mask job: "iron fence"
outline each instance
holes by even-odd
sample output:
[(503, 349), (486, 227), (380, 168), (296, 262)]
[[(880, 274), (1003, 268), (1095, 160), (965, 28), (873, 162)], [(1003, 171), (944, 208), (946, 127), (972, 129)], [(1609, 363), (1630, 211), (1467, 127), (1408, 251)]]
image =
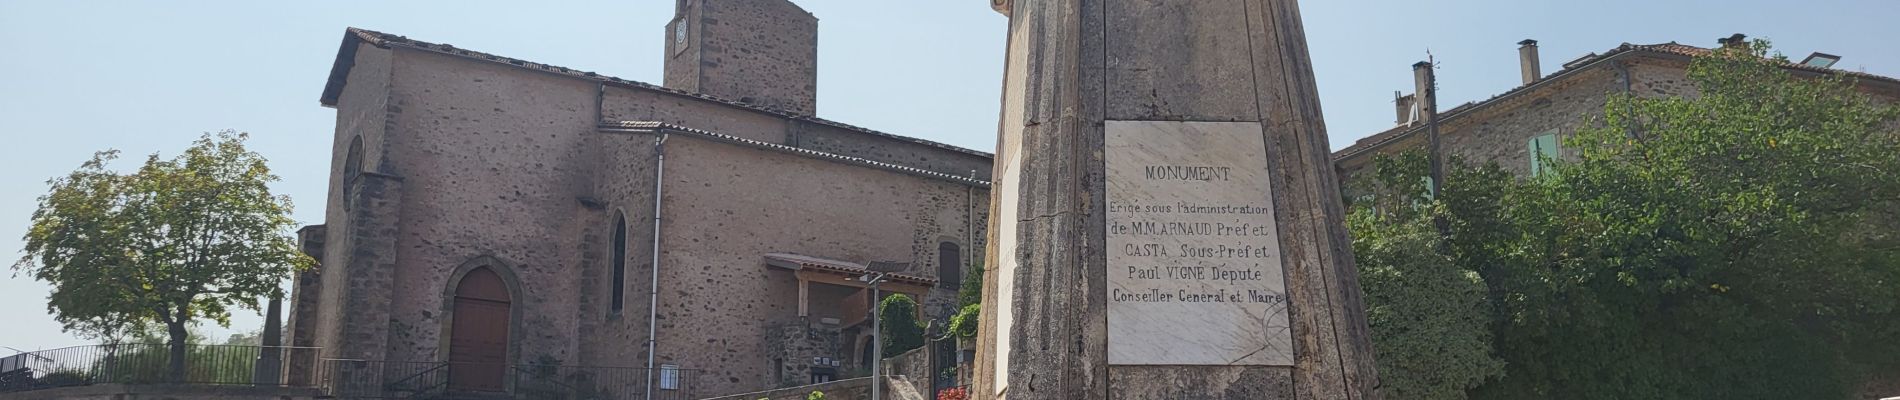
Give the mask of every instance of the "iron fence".
[(320, 371), (320, 384), (329, 395), (341, 398), (420, 398), (445, 392), (448, 385), (448, 364), (439, 362), (403, 362), (331, 359), (324, 359)]
[(645, 400), (649, 381), (653, 384), (652, 400), (689, 400), (699, 398), (694, 386), (696, 370), (667, 368), (657, 369), (650, 375), (645, 367), (602, 367), (537, 364), (502, 364), (325, 359), (322, 369), (322, 385), (329, 395), (341, 398), (373, 398), (396, 399), (429, 398), (468, 393), (504, 393), (515, 399), (532, 400)]
[(105, 383), (176, 383), (217, 385), (306, 386), (288, 383), (283, 374), (284, 360), (294, 355), (315, 357), (320, 349), (309, 347), (219, 345), (185, 345), (181, 376), (173, 377), (170, 347), (165, 344), (104, 344), (25, 352), (0, 359), (0, 393), (70, 386), (80, 386)]

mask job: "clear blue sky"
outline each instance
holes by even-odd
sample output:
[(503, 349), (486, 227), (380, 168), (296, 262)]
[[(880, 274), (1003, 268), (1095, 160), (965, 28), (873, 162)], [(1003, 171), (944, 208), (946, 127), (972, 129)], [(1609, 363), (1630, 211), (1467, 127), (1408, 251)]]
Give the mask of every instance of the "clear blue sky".
[[(562, 2), (560, 7), (520, 1), (149, 2), (63, 1), (0, 1), (0, 133), (5, 135), (6, 168), (0, 168), (0, 248), (9, 262), (20, 253), (20, 238), (46, 179), (69, 172), (93, 152), (113, 147), (127, 152), (122, 168), (153, 152), (176, 153), (202, 132), (229, 128), (253, 133), (252, 147), (267, 156), (284, 180), (273, 188), (300, 201), (294, 217), (304, 224), (319, 223), (335, 112), (316, 103), (345, 27), (357, 26), (465, 48), (649, 82), (660, 82), (663, 32), (673, 0)], [(1443, 106), (1481, 99), (1518, 85), (1515, 41), (1538, 38), (1547, 74), (1568, 60), (1624, 43), (1681, 42), (1705, 47), (1736, 31), (1774, 40), (1778, 48), (1796, 58), (1816, 50), (1843, 56), (1842, 68), (1900, 77), (1900, 2), (1885, 0), (1841, 1), (1524, 1), (1520, 0), (1390, 1), (1303, 1), (1305, 24), (1334, 149), (1392, 125), (1391, 92), (1411, 88), (1409, 65), (1423, 59), (1428, 48), (1439, 60)], [(797, 0), (820, 18), (819, 115), (835, 120), (987, 151), (993, 151), (1005, 20), (980, 0), (878, 1), (848, 0)], [(0, 346), (34, 349), (79, 344), (44, 313), (44, 284), (0, 273)], [(241, 311), (232, 330), (254, 330), (261, 318)]]

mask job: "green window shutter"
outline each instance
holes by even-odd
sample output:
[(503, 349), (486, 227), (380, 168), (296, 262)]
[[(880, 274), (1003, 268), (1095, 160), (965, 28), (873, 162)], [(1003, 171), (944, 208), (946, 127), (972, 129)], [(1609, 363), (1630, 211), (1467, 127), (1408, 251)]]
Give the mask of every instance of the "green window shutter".
[(1543, 174), (1548, 162), (1556, 160), (1560, 157), (1560, 145), (1555, 130), (1532, 138), (1528, 143), (1528, 151), (1531, 175), (1538, 176)]

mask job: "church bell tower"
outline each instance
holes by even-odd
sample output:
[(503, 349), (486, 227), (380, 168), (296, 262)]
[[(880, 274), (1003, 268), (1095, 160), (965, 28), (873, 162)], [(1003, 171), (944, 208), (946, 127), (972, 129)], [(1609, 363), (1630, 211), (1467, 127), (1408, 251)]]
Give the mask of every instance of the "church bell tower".
[(805, 116), (815, 115), (817, 24), (817, 17), (787, 0), (678, 0), (676, 15), (667, 25), (664, 86), (687, 91)]

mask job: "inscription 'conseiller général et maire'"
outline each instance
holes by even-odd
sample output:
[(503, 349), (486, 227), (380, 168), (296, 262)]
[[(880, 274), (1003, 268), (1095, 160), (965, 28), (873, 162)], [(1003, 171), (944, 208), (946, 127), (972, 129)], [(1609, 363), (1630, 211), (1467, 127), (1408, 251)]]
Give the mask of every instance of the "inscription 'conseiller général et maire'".
[(1258, 123), (1111, 121), (1107, 124), (1105, 163), (1107, 210), (1109, 334), (1111, 364), (1160, 364), (1284, 365), (1291, 362), (1290, 333), (1286, 331), (1285, 294), (1265, 156)]

